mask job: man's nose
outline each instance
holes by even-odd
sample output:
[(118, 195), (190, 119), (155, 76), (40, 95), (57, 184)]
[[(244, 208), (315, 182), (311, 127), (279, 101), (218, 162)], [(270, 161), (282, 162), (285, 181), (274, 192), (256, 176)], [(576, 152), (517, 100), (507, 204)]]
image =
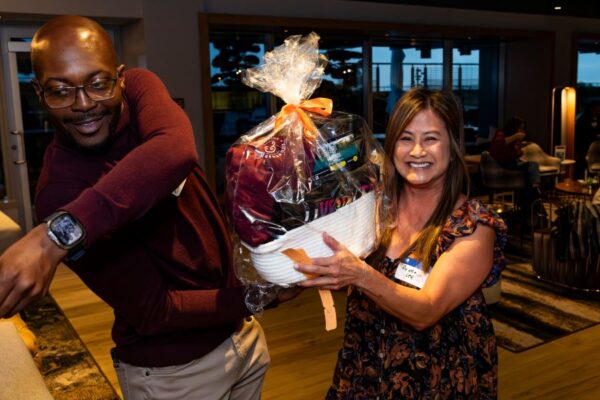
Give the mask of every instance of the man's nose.
[(74, 104), (73, 102), (72, 109), (74, 111), (87, 111), (95, 107), (97, 103), (90, 98), (83, 87), (78, 87), (76, 90)]

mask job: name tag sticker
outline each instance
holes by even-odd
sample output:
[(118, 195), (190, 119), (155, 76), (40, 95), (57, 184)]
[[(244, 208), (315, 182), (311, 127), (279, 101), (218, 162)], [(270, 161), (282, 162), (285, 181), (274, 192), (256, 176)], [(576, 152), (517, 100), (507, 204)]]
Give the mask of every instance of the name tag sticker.
[(394, 277), (399, 280), (410, 284), (416, 287), (421, 288), (423, 287), (427, 279), (429, 272), (424, 272), (422, 269), (422, 265), (419, 261), (409, 257), (407, 257), (400, 262), (396, 270)]
[(174, 196), (179, 197), (183, 189), (186, 182), (187, 178), (182, 181), (182, 182), (172, 193)]

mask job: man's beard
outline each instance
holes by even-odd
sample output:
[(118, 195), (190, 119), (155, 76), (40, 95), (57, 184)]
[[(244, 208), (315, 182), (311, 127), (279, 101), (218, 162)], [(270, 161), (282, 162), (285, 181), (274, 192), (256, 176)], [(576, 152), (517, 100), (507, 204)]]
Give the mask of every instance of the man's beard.
[[(84, 154), (95, 155), (101, 155), (107, 152), (116, 138), (116, 130), (121, 112), (121, 107), (118, 107), (112, 115), (109, 125), (109, 134), (103, 142), (88, 146), (84, 146), (78, 143), (69, 133), (63, 132), (62, 135), (67, 139), (70, 144), (80, 152)], [(94, 115), (85, 114), (78, 118), (77, 119), (82, 121), (89, 118)]]

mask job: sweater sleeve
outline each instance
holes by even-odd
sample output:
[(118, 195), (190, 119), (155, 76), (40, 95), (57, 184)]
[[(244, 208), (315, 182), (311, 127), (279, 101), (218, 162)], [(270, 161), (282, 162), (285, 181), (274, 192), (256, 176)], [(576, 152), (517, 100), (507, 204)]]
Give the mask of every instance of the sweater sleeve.
[(166, 88), (155, 74), (145, 70), (135, 69), (125, 74), (125, 99), (127, 103), (131, 124), (135, 124), (141, 144), (133, 149), (93, 186), (86, 189), (75, 199), (62, 208), (75, 216), (86, 229), (86, 247), (93, 243), (100, 237), (116, 230), (125, 224), (141, 217), (159, 201), (169, 195), (187, 176), (198, 161), (191, 124), (184, 112), (171, 98)]

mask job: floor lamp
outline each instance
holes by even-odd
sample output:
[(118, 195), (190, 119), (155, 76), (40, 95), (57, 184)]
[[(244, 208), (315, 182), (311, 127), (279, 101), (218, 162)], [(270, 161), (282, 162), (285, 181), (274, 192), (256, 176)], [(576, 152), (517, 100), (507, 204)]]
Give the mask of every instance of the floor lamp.
[(575, 130), (576, 100), (576, 92), (574, 87), (566, 87), (554, 87), (552, 94), (551, 148), (555, 149), (555, 156), (559, 156), (557, 149), (561, 148), (562, 167), (566, 169), (566, 179), (574, 179), (574, 165), (576, 161), (574, 159)]
[(576, 109), (575, 111), (576, 101), (576, 92), (574, 87), (557, 87), (553, 89), (552, 104), (552, 148), (557, 145), (562, 145), (566, 147), (566, 158), (571, 159), (574, 157), (575, 121)]

